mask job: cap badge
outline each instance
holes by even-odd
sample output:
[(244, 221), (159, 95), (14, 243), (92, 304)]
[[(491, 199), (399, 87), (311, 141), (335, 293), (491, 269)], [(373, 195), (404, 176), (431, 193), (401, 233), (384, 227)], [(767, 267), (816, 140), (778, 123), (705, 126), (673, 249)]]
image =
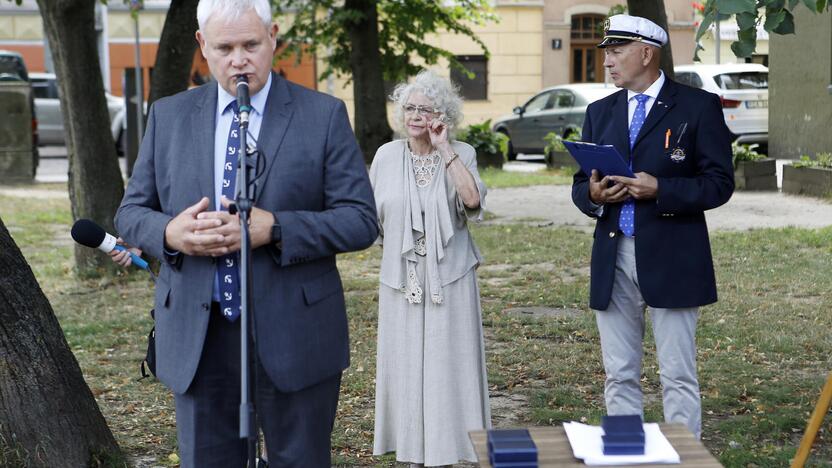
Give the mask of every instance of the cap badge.
[(603, 26), (604, 33), (605, 37), (607, 35), (610, 28), (610, 19), (608, 18), (604, 21)]

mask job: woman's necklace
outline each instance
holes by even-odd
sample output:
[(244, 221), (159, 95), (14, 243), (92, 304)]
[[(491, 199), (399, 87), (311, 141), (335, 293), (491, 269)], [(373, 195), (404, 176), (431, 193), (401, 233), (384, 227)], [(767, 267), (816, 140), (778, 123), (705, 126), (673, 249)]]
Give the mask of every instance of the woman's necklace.
[(413, 152), (408, 141), (406, 147), (412, 162), (415, 180), (418, 187), (425, 187), (429, 185), (441, 161), (441, 156), (436, 148), (426, 155), (419, 155)]

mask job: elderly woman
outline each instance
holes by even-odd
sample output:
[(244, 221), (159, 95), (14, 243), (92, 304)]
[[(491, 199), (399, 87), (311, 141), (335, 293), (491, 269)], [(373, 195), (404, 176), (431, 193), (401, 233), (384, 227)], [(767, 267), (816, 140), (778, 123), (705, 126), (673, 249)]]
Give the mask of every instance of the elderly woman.
[(426, 71), (417, 75), (411, 84), (400, 84), (391, 96), (395, 102), (395, 122), (404, 138), (387, 143), (378, 149), (370, 171), (381, 229), (382, 258), (380, 276), (374, 455), (395, 451), (397, 460), (419, 466), (438, 466), (476, 460), (467, 431), (490, 428), (490, 420), (480, 302), (476, 273), (481, 257), (467, 227), (468, 221), (481, 221), (486, 190), (477, 172), (475, 150), (468, 144), (452, 140), (450, 135), (461, 120), (461, 100), (448, 80)]

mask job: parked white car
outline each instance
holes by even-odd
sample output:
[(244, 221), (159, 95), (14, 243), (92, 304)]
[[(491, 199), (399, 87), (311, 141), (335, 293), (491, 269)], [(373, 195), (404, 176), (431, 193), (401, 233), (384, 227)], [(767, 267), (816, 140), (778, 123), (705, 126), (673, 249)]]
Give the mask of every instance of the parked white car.
[[(39, 145), (65, 145), (65, 132), (61, 112), (58, 88), (55, 75), (51, 73), (36, 73), (32, 72), (29, 76), (35, 98), (35, 105), (38, 121)], [(105, 93), (111, 123), (110, 128), (117, 149), (120, 155), (123, 147), (124, 119), (124, 99)]]
[(757, 143), (765, 147), (768, 141), (768, 68), (760, 64), (745, 63), (741, 64), (699, 64), (674, 66), (676, 81), (714, 93), (720, 96), (727, 126), (734, 135), (738, 143)]

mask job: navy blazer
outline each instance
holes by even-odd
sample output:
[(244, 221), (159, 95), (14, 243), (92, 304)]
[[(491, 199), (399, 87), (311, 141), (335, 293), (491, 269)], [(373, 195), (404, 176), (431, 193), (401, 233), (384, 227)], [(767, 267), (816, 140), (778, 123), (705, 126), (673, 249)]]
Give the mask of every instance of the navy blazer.
[[(255, 206), (275, 213), (282, 227), (282, 251), (269, 244), (252, 251), (254, 315), (258, 356), (272, 381), (282, 391), (297, 391), (337, 374), (349, 365), (348, 329), (343, 290), (335, 259), (337, 253), (367, 248), (377, 238), (378, 229), (373, 195), (364, 161), (351, 129), (344, 103), (332, 97), (291, 83), (274, 74), (258, 139), (266, 160), (264, 173), (258, 183)], [(146, 132), (134, 170), (114, 222), (124, 240), (159, 259), (162, 264), (155, 295), (157, 376), (177, 394), (187, 391), (199, 363), (208, 324), (216, 264), (214, 258), (182, 255), (170, 258), (164, 254), (164, 228), (172, 218), (204, 196), (214, 200), (214, 134), (218, 83), (214, 82), (156, 101), (149, 112)]]
[[(712, 303), (717, 300), (716, 284), (704, 211), (725, 204), (733, 194), (734, 184), (730, 133), (725, 123), (719, 98), (714, 94), (666, 80), (642, 127), (631, 153), (629, 144), (627, 90), (622, 90), (589, 105), (586, 112), (582, 135), (583, 141), (614, 145), (627, 160), (632, 159), (633, 172), (648, 172), (659, 180), (657, 199), (635, 201), (635, 242), (637, 274), (642, 295), (648, 306), (660, 308), (688, 308)], [(597, 218), (591, 260), (590, 307), (597, 310), (607, 310), (613, 288), (618, 239), (623, 235), (617, 230), (622, 203), (607, 204), (597, 217), (590, 202), (588, 177), (580, 171), (574, 175), (572, 194), (573, 202), (585, 214)], [(672, 132), (666, 149), (665, 142), (668, 129)]]

